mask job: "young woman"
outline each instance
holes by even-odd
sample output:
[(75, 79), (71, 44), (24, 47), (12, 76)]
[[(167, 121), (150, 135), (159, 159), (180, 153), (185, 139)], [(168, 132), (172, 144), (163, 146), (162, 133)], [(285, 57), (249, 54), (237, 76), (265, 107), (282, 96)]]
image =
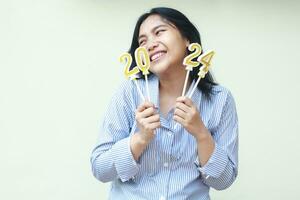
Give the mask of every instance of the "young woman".
[[(149, 80), (150, 100), (143, 102), (139, 95), (136, 86), (130, 81), (125, 81), (113, 97), (102, 125), (99, 140), (91, 155), (92, 170), (95, 177), (102, 182), (112, 181), (110, 193), (110, 199), (122, 199), (126, 200), (143, 199), (210, 199), (209, 194), (210, 187), (221, 190), (230, 186), (236, 180), (238, 165), (238, 122), (234, 99), (229, 90), (215, 83), (209, 72), (200, 82), (191, 99), (181, 96), (185, 79), (186, 71), (182, 60), (190, 53), (187, 48), (190, 43), (201, 43), (199, 33), (192, 23), (179, 11), (169, 8), (154, 8), (148, 13), (143, 14), (137, 22), (134, 32), (131, 46), (129, 52), (133, 55), (136, 48), (140, 46), (144, 47), (148, 50), (151, 63)], [(188, 85), (190, 91), (197, 78), (199, 67), (190, 74)], [(141, 78), (137, 80), (141, 88), (145, 88), (145, 80)], [(137, 66), (133, 60), (132, 67)]]

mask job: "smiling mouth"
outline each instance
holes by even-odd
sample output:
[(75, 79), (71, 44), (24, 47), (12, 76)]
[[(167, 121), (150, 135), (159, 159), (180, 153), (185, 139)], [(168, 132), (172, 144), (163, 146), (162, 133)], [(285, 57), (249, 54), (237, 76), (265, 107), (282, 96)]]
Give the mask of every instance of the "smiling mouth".
[(158, 60), (166, 54), (167, 53), (163, 51), (159, 51), (161, 52), (158, 52), (154, 54), (150, 57), (150, 61), (153, 62), (157, 61)]

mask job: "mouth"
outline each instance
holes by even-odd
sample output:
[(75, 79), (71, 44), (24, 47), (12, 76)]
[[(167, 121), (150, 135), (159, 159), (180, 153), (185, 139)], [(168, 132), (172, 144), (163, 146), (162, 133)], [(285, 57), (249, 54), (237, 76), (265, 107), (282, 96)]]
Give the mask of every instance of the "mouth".
[(160, 51), (156, 52), (150, 56), (150, 61), (153, 62), (157, 61), (166, 54), (166, 51)]

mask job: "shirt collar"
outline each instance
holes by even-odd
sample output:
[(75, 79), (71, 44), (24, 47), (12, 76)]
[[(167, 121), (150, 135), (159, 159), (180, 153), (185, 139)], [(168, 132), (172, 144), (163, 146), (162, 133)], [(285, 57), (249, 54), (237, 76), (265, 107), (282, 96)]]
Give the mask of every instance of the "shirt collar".
[[(155, 106), (159, 108), (159, 79), (156, 75), (152, 74), (149, 78), (148, 76), (148, 80), (150, 95), (150, 100)], [(202, 92), (197, 88), (196, 89), (194, 92), (192, 97), (191, 98), (195, 105), (198, 107), (199, 104), (201, 100), (202, 96)], [(196, 80), (193, 80), (186, 94), (186, 95), (190, 95), (189, 94), (194, 86), (196, 82)]]
[[(160, 109), (159, 100), (159, 77), (154, 74), (152, 74), (152, 75), (148, 77), (149, 90), (150, 94), (150, 101), (159, 109)], [(202, 96), (202, 93), (197, 87), (191, 98), (194, 104), (197, 108), (199, 110), (201, 100)], [(161, 125), (165, 127), (170, 129), (172, 127), (178, 127), (173, 125), (175, 124), (173, 123), (177, 123), (173, 120), (167, 120), (162, 117), (161, 120)], [(186, 94), (188, 95), (190, 93), (196, 82), (196, 80), (193, 80)], [(167, 116), (171, 115), (169, 114), (172, 113), (173, 113), (173, 108), (168, 114)]]

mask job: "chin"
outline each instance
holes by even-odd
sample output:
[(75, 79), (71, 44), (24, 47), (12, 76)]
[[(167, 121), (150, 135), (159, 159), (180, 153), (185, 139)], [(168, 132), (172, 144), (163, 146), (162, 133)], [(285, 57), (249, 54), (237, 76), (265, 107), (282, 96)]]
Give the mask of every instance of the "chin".
[(151, 65), (150, 70), (150, 71), (156, 75), (160, 76), (158, 75), (163, 74), (167, 72), (169, 68), (169, 66), (165, 64), (161, 63), (157, 63), (153, 65)]

